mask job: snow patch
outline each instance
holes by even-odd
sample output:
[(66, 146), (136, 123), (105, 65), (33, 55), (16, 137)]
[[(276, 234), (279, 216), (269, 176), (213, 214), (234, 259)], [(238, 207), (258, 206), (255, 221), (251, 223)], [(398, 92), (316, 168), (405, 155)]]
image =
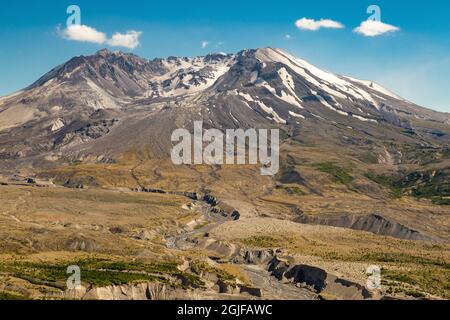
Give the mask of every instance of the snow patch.
[(239, 120), (233, 115), (231, 111), (229, 112), (231, 113), (229, 113), (231, 117), (235, 122), (239, 124)]
[(296, 112), (289, 111), (289, 113), (292, 117), (306, 119), (303, 115), (295, 113)]
[(160, 76), (154, 78), (153, 88), (148, 94), (148, 96), (174, 97), (184, 95), (194, 94), (205, 90), (214, 85), (218, 79), (226, 73), (230, 68), (231, 63), (234, 58), (225, 59), (215, 62), (206, 62), (204, 57), (199, 57), (195, 58), (176, 58), (163, 60), (162, 63), (167, 72)]
[[(391, 91), (372, 81), (363, 80), (359, 80), (351, 77), (344, 77), (352, 81), (363, 85), (386, 96), (393, 98), (398, 100), (405, 101), (405, 100)], [(380, 97), (378, 98), (385, 100), (384, 98)]]
[(239, 95), (249, 102), (255, 102), (255, 99), (250, 95), (246, 93), (239, 92)]
[(268, 84), (267, 82), (264, 82), (261, 84), (258, 85), (265, 88), (270, 92), (277, 98), (282, 100), (291, 105), (293, 105), (303, 109), (303, 107), (299, 102), (298, 100), (301, 100), (294, 96), (290, 95), (285, 92), (286, 91), (281, 91), (281, 95), (278, 95), (275, 89)]
[(352, 117), (361, 121), (365, 122), (369, 122), (378, 123), (378, 121), (377, 120), (365, 118), (361, 116), (357, 115), (352, 115)]
[(269, 48), (269, 49), (258, 50), (257, 57), (260, 61), (271, 62), (275, 61), (283, 63), (310, 83), (328, 93), (338, 98), (346, 99), (348, 94), (359, 100), (364, 100), (368, 101), (378, 108), (378, 104), (369, 93), (357, 87), (352, 83), (329, 72), (320, 69), (302, 59), (299, 59), (281, 50)]
[(54, 132), (59, 130), (65, 126), (65, 125), (62, 119), (58, 118), (59, 119), (53, 120), (52, 125), (51, 131)]
[[(329, 109), (339, 114), (346, 116), (348, 116), (348, 113), (341, 110), (337, 109), (329, 104), (323, 97), (316, 92), (314, 91), (312, 91), (313, 95), (318, 99), (320, 103)], [(335, 101), (334, 98), (333, 100)], [(340, 106), (339, 103), (338, 105)]]
[(289, 93), (290, 94), (286, 94), (283, 90), (282, 93), (282, 99), (291, 104), (297, 106), (302, 109), (304, 108), (301, 104), (302, 100), (296, 95), (295, 90), (295, 84), (293, 78), (284, 67), (277, 71), (284, 85), (287, 89)]
[(256, 101), (256, 103), (260, 106), (263, 111), (267, 113), (272, 115), (275, 122), (282, 124), (286, 124), (287, 122), (287, 121), (281, 118), (273, 109), (274, 108), (269, 107), (266, 105), (261, 101)]
[[(273, 108), (269, 107), (262, 102), (257, 99), (254, 98), (250, 95), (246, 93), (240, 92), (237, 94), (242, 97), (248, 102), (256, 103), (263, 111), (273, 116), (273, 119), (269, 119), (275, 121), (278, 123), (282, 124), (286, 124), (288, 122), (287, 121), (283, 119), (277, 114)], [(244, 100), (243, 102), (247, 104), (250, 109), (253, 109)]]

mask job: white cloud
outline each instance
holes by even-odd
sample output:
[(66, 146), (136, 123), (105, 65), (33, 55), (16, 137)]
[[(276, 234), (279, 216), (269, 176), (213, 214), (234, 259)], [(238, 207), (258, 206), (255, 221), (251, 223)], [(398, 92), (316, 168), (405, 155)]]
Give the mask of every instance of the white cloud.
[(132, 30), (125, 33), (127, 34), (115, 33), (112, 37), (112, 38), (107, 41), (108, 45), (115, 47), (124, 47), (130, 49), (134, 49), (140, 45), (139, 37), (142, 35), (142, 32)]
[(400, 30), (401, 29), (397, 27), (389, 24), (386, 24), (380, 21), (372, 20), (366, 20), (368, 21), (364, 21), (356, 28), (353, 31), (361, 35), (368, 37), (374, 37), (379, 36), (386, 33), (395, 32)]
[(287, 33), (284, 37), (285, 40), (291, 40), (292, 38), (292, 36), (288, 34)]
[(70, 26), (63, 30), (62, 31), (58, 25), (57, 29), (57, 33), (62, 37), (67, 40), (82, 42), (86, 42), (93, 43), (101, 45), (106, 44), (113, 47), (124, 47), (130, 49), (134, 49), (140, 45), (139, 39), (143, 32), (131, 30), (124, 34), (117, 32), (109, 39), (105, 33), (97, 30), (89, 26), (83, 25), (75, 25)]
[(202, 41), (201, 44), (202, 49), (206, 49), (210, 44), (210, 42), (208, 41)]
[(315, 31), (316, 31), (322, 28), (338, 29), (342, 29), (345, 28), (344, 25), (339, 22), (333, 20), (327, 19), (314, 20), (314, 19), (303, 18), (298, 20), (297, 20), (295, 24), (300, 30)]
[(86, 42), (92, 43), (101, 44), (105, 43), (107, 39), (106, 34), (86, 25), (72, 25), (67, 28), (61, 32), (62, 36), (66, 39), (75, 41)]

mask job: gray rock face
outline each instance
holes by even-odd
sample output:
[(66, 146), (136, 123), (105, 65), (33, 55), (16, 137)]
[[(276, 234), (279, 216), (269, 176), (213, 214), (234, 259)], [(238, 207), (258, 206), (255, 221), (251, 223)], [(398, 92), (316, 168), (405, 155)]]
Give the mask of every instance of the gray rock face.
[(273, 250), (249, 250), (244, 252), (238, 257), (235, 260), (236, 263), (241, 263), (253, 265), (263, 265), (269, 263), (270, 260), (272, 260), (275, 254)]
[(391, 221), (377, 214), (366, 216), (336, 216), (327, 218), (325, 217), (315, 217), (302, 215), (294, 221), (305, 224), (315, 224), (331, 226), (371, 232), (375, 234), (394, 237), (396, 238), (408, 240), (419, 240), (430, 241), (437, 240), (409, 228), (408, 227), (394, 221)]
[(147, 300), (162, 300), (167, 299), (166, 287), (161, 284), (147, 282), (149, 283), (145, 283), (126, 285), (88, 288), (82, 287), (76, 290), (68, 290), (62, 294), (67, 299), (90, 300), (105, 300), (112, 301), (117, 300), (121, 301), (132, 300), (142, 301)]
[(321, 294), (335, 299), (346, 300), (362, 300), (372, 298), (372, 294), (363, 286), (357, 283), (346, 280), (329, 273), (320, 268), (306, 265), (297, 265), (291, 266), (286, 262), (275, 257), (269, 264), (269, 272), (278, 279), (291, 282), (301, 286), (306, 286)]
[(67, 240), (64, 245), (65, 249), (71, 251), (77, 251), (94, 252), (99, 250), (100, 248), (95, 242), (94, 240), (88, 239), (82, 236), (77, 236), (75, 237)]

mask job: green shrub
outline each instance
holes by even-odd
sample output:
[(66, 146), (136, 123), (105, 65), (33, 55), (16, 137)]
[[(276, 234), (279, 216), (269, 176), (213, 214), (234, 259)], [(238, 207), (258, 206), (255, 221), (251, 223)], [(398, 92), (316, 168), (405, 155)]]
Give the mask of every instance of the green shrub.
[(327, 163), (323, 163), (315, 164), (314, 167), (320, 171), (328, 174), (333, 177), (333, 181), (339, 183), (347, 185), (351, 183), (353, 180), (353, 178), (347, 171), (340, 167), (335, 165), (335, 164), (328, 162)]

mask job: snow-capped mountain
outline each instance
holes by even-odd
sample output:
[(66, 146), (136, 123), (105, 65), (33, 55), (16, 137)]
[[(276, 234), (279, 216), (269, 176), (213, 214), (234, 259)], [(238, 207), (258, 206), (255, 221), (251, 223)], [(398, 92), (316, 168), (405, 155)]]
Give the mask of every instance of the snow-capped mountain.
[[(94, 109), (112, 109), (119, 108), (139, 98), (152, 97), (169, 97), (197, 92), (209, 87), (222, 75), (229, 69), (233, 56), (212, 55), (196, 58), (178, 58), (174, 57), (149, 61), (130, 54), (101, 50), (96, 55), (87, 57), (77, 57), (52, 70), (19, 94), (25, 105), (26, 104), (45, 109), (50, 104), (66, 107), (71, 107), (75, 105), (90, 107)], [(13, 96), (4, 98), (6, 102)]]
[(422, 108), (400, 97), (376, 83), (337, 75), (320, 69), (279, 49), (265, 48), (254, 50), (245, 50), (235, 54), (212, 54), (204, 57), (188, 58), (170, 57), (166, 59), (147, 60), (134, 55), (102, 50), (92, 56), (74, 58), (49, 72), (29, 87), (13, 95), (0, 98), (0, 156), (4, 159), (25, 159), (33, 156), (43, 156), (47, 159), (55, 159), (68, 156), (83, 157), (87, 155), (112, 157), (133, 145), (147, 145), (158, 155), (168, 153), (171, 132), (178, 127), (189, 127), (194, 120), (203, 120), (206, 126), (220, 128), (263, 128), (277, 126), (287, 133), (308, 128), (315, 132), (332, 130), (333, 134), (326, 139), (350, 129), (357, 135), (369, 135), (377, 139), (395, 139), (403, 131), (408, 131), (410, 135), (401, 137), (423, 144), (448, 143), (449, 115)]

